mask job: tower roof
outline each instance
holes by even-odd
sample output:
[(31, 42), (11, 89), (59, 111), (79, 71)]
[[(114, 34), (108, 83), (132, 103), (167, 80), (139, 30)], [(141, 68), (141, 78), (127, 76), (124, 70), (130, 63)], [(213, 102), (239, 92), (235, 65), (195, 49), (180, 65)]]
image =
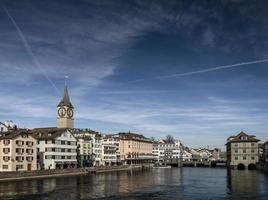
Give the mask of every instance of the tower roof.
[(67, 106), (71, 108), (74, 108), (71, 102), (70, 101), (69, 95), (68, 92), (67, 86), (65, 86), (64, 91), (63, 97), (62, 98), (58, 105), (58, 107), (63, 106)]

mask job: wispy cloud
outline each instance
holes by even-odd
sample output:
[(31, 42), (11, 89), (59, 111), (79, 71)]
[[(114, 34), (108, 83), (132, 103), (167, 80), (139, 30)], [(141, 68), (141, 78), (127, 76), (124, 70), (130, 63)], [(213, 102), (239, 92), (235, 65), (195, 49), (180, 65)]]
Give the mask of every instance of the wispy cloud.
[(257, 60), (245, 62), (238, 63), (234, 64), (224, 65), (213, 67), (203, 69), (190, 72), (182, 73), (178, 73), (169, 75), (159, 76), (149, 78), (139, 79), (128, 82), (129, 83), (133, 83), (146, 81), (163, 79), (167, 79), (181, 77), (188, 76), (205, 73), (215, 71), (227, 69), (232, 68), (240, 67), (244, 66), (251, 65), (268, 62), (268, 59), (260, 59), (262, 60)]
[[(88, 127), (95, 126), (101, 131), (109, 131), (134, 130), (148, 135), (161, 137), (169, 133), (186, 140), (186, 143), (225, 142), (225, 137), (243, 128), (264, 135), (267, 113), (263, 108), (266, 104), (265, 92), (256, 87), (256, 96), (243, 84), (252, 80), (252, 84), (259, 81), (258, 77), (235, 77), (232, 83), (229, 77), (224, 77), (220, 80), (190, 81), (186, 83), (170, 80), (170, 85), (160, 84), (128, 84), (124, 81), (147, 76), (147, 78), (132, 81), (139, 82), (150, 80), (169, 79), (187, 76), (206, 74), (213, 71), (244, 67), (267, 62), (267, 48), (267, 13), (259, 3), (245, 4), (236, 4), (229, 1), (214, 2), (206, 1), (189, 3), (189, 1), (119, 1), (115, 4), (111, 1), (76, 1), (76, 3), (66, 0), (49, 2), (31, 1), (27, 3), (6, 1), (10, 17), (2, 9), (0, 13), (1, 35), (0, 50), (0, 97), (0, 116), (2, 121), (7, 118), (20, 119), (31, 127), (39, 126), (45, 123), (55, 125), (55, 108), (60, 96), (55, 97), (44, 74), (59, 88), (63, 87), (64, 76), (69, 75), (70, 96), (75, 106), (75, 121), (78, 127)], [(210, 56), (209, 59), (218, 63), (224, 63), (248, 59), (253, 60), (232, 64), (210, 67), (198, 60), (183, 69), (166, 65), (161, 66), (163, 71), (151, 75), (155, 66), (148, 65), (142, 69), (138, 66), (128, 71), (128, 67), (138, 59), (146, 63), (146, 57), (128, 58), (129, 62), (120, 65), (122, 60), (135, 48), (137, 43), (144, 43), (154, 32), (167, 38), (171, 36), (183, 38), (176, 46), (184, 45), (197, 53), (204, 50), (221, 54), (228, 53), (227, 57), (221, 58)], [(171, 62), (184, 64), (177, 52), (171, 48), (165, 54), (179, 57)], [(32, 61), (33, 57), (38, 61), (43, 73)], [(234, 59), (228, 59), (231, 54), (240, 55)], [(236, 100), (233, 93), (239, 93), (240, 98)], [(200, 141), (196, 142), (196, 135), (201, 135)], [(197, 63), (198, 70), (193, 70), (194, 63)], [(187, 69), (186, 73), (173, 73)], [(32, 52), (24, 51), (30, 47)], [(159, 59), (155, 56), (148, 59)], [(34, 123), (40, 119), (42, 123)], [(164, 41), (154, 41), (159, 44)], [(143, 51), (144, 56), (149, 52)], [(16, 24), (9, 21), (16, 20)], [(168, 58), (166, 62), (171, 65)], [(190, 54), (188, 59), (193, 59)], [(242, 88), (246, 91), (242, 94)], [(17, 23), (17, 33), (15, 28)]]
[(15, 20), (11, 15), (6, 7), (4, 7), (4, 9), (5, 13), (6, 13), (17, 32), (24, 46), (26, 51), (27, 51), (29, 55), (32, 59), (36, 67), (40, 70), (43, 75), (48, 81), (57, 92), (59, 93), (59, 90), (54, 83), (47, 75), (43, 69), (43, 68), (40, 64), (38, 60), (34, 54), (32, 50), (32, 49), (28, 43), (28, 42), (25, 37), (22, 31), (18, 25)]

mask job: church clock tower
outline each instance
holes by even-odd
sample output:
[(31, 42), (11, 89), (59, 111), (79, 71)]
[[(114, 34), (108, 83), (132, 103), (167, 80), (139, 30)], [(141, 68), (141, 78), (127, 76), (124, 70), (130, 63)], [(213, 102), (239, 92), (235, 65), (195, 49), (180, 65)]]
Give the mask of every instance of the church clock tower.
[(74, 114), (74, 108), (70, 101), (70, 100), (67, 87), (65, 84), (64, 92), (63, 96), (57, 107), (57, 128), (74, 128), (74, 124), (73, 126), (74, 120), (73, 116)]

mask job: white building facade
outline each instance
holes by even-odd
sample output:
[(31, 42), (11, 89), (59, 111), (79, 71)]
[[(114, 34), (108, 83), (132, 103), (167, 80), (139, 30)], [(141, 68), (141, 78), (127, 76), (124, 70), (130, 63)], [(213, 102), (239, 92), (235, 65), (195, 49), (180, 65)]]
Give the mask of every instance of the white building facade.
[(14, 122), (10, 120), (8, 121), (3, 122), (5, 123), (0, 122), (0, 133), (3, 133), (9, 131), (16, 130), (17, 128), (17, 127), (14, 123)]
[(39, 129), (33, 129), (33, 133), (36, 137), (38, 141), (37, 148), (38, 156), (37, 161), (38, 159), (38, 165), (39, 169), (54, 169), (73, 168), (77, 168), (77, 140), (73, 135), (68, 129), (48, 128), (43, 128)]
[[(103, 156), (102, 154), (103, 161), (106, 165), (108, 163), (114, 165), (119, 165), (123, 164), (121, 162), (120, 143), (120, 138), (117, 136), (119, 135), (105, 135), (103, 138), (102, 147), (103, 145)], [(110, 149), (110, 151), (107, 151), (107, 149)], [(110, 160), (107, 160), (108, 159)]]
[(102, 146), (102, 161), (103, 165), (108, 166), (117, 165), (117, 153), (116, 146), (113, 144), (107, 144), (103, 143)]
[[(175, 139), (173, 143), (168, 143), (164, 140), (160, 140), (160, 141), (154, 143), (153, 146), (153, 151), (154, 161), (157, 162), (167, 162), (178, 161), (179, 159), (183, 158), (182, 145), (180, 141)], [(184, 155), (188, 157), (190, 155)]]

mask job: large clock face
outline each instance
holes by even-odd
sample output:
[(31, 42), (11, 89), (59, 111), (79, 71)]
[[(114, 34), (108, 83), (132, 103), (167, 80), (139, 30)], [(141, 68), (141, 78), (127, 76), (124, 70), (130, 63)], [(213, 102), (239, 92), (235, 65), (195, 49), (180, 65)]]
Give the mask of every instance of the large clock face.
[(58, 110), (58, 114), (60, 117), (64, 117), (66, 113), (66, 109), (64, 107), (60, 107)]
[(72, 118), (73, 116), (73, 109), (69, 108), (68, 107), (67, 113), (68, 117)]

